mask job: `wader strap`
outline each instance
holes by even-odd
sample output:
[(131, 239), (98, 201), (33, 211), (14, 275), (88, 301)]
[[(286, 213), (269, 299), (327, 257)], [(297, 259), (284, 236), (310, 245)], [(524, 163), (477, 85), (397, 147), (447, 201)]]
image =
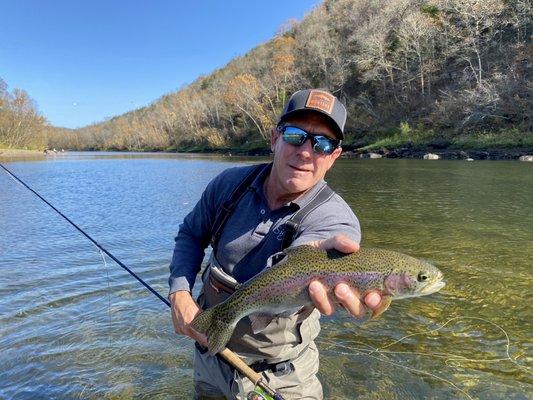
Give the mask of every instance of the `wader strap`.
[[(318, 191), (308, 204), (300, 209), (284, 224), (285, 232), (281, 250), (283, 250), (290, 246), (294, 239), (302, 222), (307, 216), (311, 212), (324, 203), (330, 200), (335, 193), (327, 184)], [(225, 273), (221, 267), (217, 265), (217, 259), (212, 255), (212, 259), (208, 267), (204, 273), (208, 273), (207, 281), (203, 280), (205, 284), (209, 284), (217, 293), (224, 292), (231, 295), (236, 289), (236, 283), (233, 278)], [(279, 260), (273, 259), (273, 264), (276, 264)], [(213, 265), (215, 262), (215, 268)]]
[(256, 165), (233, 191), (228, 200), (224, 201), (216, 217), (213, 225), (211, 241), (211, 246), (215, 252), (223, 229), (223, 228), (229, 217), (233, 212), (236, 206), (250, 188), (250, 186), (258, 175), (266, 168), (268, 168), (272, 165), (270, 164), (262, 164)]
[(285, 232), (282, 244), (282, 250), (283, 250), (290, 246), (294, 239), (303, 220), (315, 209), (332, 198), (335, 193), (326, 183), (311, 200), (310, 202), (299, 210), (284, 224)]

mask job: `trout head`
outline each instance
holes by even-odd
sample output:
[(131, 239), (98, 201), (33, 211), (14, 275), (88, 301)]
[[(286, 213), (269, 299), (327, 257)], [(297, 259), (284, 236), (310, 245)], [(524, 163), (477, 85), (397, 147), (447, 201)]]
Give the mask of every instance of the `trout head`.
[(412, 258), (411, 262), (395, 266), (390, 274), (384, 280), (384, 293), (396, 299), (428, 295), (438, 291), (445, 286), (442, 273), (439, 269), (427, 262), (413, 259)]

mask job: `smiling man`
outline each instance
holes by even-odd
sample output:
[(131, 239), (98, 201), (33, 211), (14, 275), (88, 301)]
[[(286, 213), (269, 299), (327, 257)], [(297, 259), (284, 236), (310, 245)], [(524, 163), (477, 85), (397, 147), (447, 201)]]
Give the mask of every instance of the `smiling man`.
[[(346, 110), (343, 104), (329, 92), (309, 89), (294, 93), (286, 105), (277, 125), (272, 131), (271, 148), (275, 158), (272, 163), (228, 169), (215, 178), (207, 187), (193, 210), (185, 217), (177, 236), (169, 277), (172, 317), (175, 331), (196, 340), (194, 367), (196, 399), (244, 399), (253, 389), (252, 383), (220, 359), (206, 352), (206, 337), (193, 330), (190, 324), (200, 311), (226, 299), (235, 289), (236, 285), (250, 279), (270, 264), (276, 263), (276, 254), (287, 247), (309, 244), (325, 249), (334, 248), (347, 253), (359, 250), (360, 229), (358, 220), (343, 199), (331, 190), (324, 180), (325, 175), (340, 155), (346, 117)], [(341, 283), (335, 287), (334, 294), (328, 294), (320, 282), (316, 281), (309, 285), (310, 296), (316, 308), (294, 314), (268, 317), (260, 331), (253, 331), (248, 317), (239, 322), (228, 345), (229, 349), (237, 353), (256, 371), (265, 375), (270, 386), (276, 388), (287, 398), (322, 399), (322, 387), (316, 376), (319, 364), (318, 352), (314, 340), (320, 331), (319, 314), (331, 315), (337, 301), (354, 316), (362, 317), (368, 309), (378, 308), (381, 298), (376, 292), (362, 299), (356, 289)], [(213, 248), (209, 263), (202, 277), (203, 287), (197, 303), (192, 297), (191, 292), (204, 255), (204, 250), (210, 243)]]

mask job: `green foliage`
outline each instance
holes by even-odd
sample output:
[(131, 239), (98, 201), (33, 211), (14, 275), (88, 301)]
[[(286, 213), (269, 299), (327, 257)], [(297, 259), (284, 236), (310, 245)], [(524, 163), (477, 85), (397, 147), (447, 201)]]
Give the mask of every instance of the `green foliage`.
[(401, 136), (409, 138), (412, 135), (413, 131), (411, 127), (410, 128), (409, 123), (404, 121), (400, 123), (400, 132)]
[(480, 132), (467, 135), (462, 135), (452, 139), (450, 148), (473, 149), (496, 148), (513, 148), (518, 147), (533, 148), (533, 133), (520, 130), (516, 128), (511, 128), (513, 129), (502, 130), (495, 132)]
[(533, 148), (533, 133), (515, 128), (492, 131), (487, 131), (477, 132), (455, 136), (451, 130), (445, 133), (436, 134), (431, 130), (424, 130), (421, 126), (416, 129), (408, 128), (403, 123), (402, 127), (395, 133), (377, 140), (373, 140), (371, 143), (361, 147), (360, 150), (372, 151), (382, 149), (386, 149), (390, 150), (408, 147), (415, 149), (441, 148), (458, 149), (490, 149), (529, 148)]
[(400, 39), (395, 35), (391, 35), (391, 36), (389, 39), (389, 43), (387, 47), (387, 48), (389, 52), (395, 52), (396, 50), (400, 48), (401, 42), (400, 44)]
[(425, 3), (423, 3), (420, 7), (420, 11), (424, 14), (429, 16), (435, 19), (438, 17), (439, 10), (437, 6), (433, 4)]
[(433, 131), (425, 129), (422, 125), (413, 128), (405, 121), (400, 123), (399, 128), (386, 131), (389, 135), (361, 148), (361, 150), (370, 150), (387, 149), (391, 150), (408, 146), (408, 147), (421, 148), (426, 146), (431, 143), (431, 141), (437, 137)]
[(201, 90), (205, 90), (209, 88), (209, 80), (206, 78), (205, 78), (201, 80), (200, 87)]

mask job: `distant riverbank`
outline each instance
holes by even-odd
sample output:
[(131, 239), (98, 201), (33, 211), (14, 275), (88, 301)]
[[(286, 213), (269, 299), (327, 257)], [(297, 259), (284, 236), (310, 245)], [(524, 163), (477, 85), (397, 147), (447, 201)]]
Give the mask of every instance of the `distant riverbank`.
[[(510, 160), (519, 159), (523, 156), (533, 155), (533, 132), (512, 129), (489, 132), (473, 133), (469, 135), (455, 136), (451, 133), (441, 132), (437, 134), (431, 130), (425, 131), (414, 129), (403, 123), (399, 131), (384, 133), (376, 132), (360, 137), (349, 136), (343, 143), (344, 157), (355, 158), (400, 158), (423, 159), (429, 157), (436, 159)], [(264, 140), (252, 140), (223, 147), (215, 147), (204, 144), (192, 144), (166, 150), (191, 153), (213, 153), (227, 155), (265, 156), (270, 154), (270, 148), (269, 143)]]
[(14, 149), (0, 149), (0, 158), (44, 158), (43, 151), (39, 150)]
[[(527, 156), (533, 156), (533, 147), (517, 148), (492, 148), (470, 149), (440, 149), (431, 147), (425, 148), (407, 146), (393, 149), (384, 148), (371, 150), (358, 148), (354, 148), (354, 146), (347, 146), (343, 148), (342, 157), (349, 158), (396, 158), (419, 159), (472, 160), (518, 160)], [(205, 154), (218, 154), (224, 156), (267, 156), (271, 154), (270, 149), (266, 147), (248, 148), (218, 148), (196, 147), (189, 147), (187, 148), (161, 150), (149, 149), (139, 151), (139, 152)], [(11, 149), (0, 149), (0, 159), (26, 159), (31, 158), (40, 159), (55, 155), (54, 153), (46, 154), (39, 150)], [(129, 152), (114, 149), (107, 151)], [(96, 150), (105, 152), (106, 150)]]
[(421, 149), (404, 147), (390, 150), (388, 149), (381, 149), (373, 151), (363, 150), (346, 150), (343, 155), (350, 158), (400, 158), (423, 159), (473, 160), (518, 160), (522, 157), (533, 155), (533, 148), (489, 149), (433, 149), (435, 148)]
[[(399, 158), (422, 159), (429, 154), (437, 155), (439, 159), (455, 159), (459, 160), (463, 159), (484, 160), (518, 160), (521, 156), (533, 155), (533, 147), (501, 148), (458, 149), (427, 147), (427, 148), (408, 146), (390, 149), (386, 148), (376, 149), (371, 150), (348, 145), (343, 147), (343, 157), (350, 158)], [(185, 153), (216, 154), (231, 156), (267, 156), (272, 153), (269, 148), (221, 148), (193, 147), (175, 149), (176, 152)]]

